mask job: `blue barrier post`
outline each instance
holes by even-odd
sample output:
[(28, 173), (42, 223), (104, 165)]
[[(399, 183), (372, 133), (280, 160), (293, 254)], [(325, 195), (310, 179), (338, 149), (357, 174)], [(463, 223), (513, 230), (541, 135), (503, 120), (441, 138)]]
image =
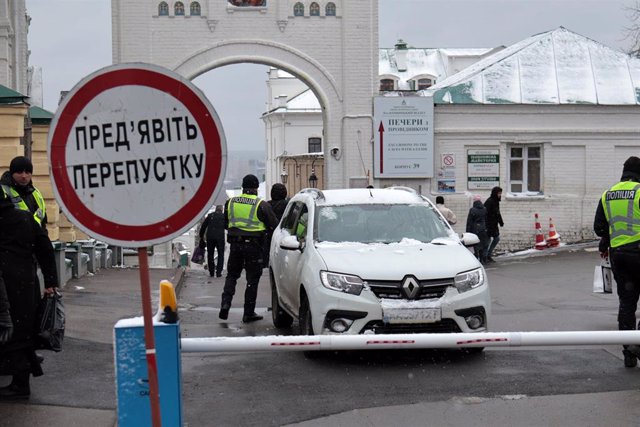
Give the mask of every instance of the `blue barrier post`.
[[(147, 366), (145, 348), (143, 317), (129, 319), (125, 319), (118, 321), (114, 328), (114, 336), (115, 344), (114, 349), (117, 392), (118, 416), (118, 427), (140, 427), (152, 425)], [(182, 426), (181, 379), (180, 338), (179, 323), (168, 324), (154, 321), (154, 330), (156, 349), (160, 404), (162, 426)]]

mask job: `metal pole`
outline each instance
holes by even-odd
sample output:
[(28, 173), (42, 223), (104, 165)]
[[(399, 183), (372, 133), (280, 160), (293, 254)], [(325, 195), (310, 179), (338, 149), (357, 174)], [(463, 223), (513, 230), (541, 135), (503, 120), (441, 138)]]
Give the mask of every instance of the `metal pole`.
[(556, 331), (552, 332), (521, 332), (475, 333), (414, 334), (354, 335), (288, 336), (238, 337), (181, 338), (182, 352), (226, 352), (249, 351), (289, 351), (334, 350), (437, 348), (509, 347), (540, 346), (612, 345), (640, 344), (640, 331)]
[(161, 421), (156, 356), (151, 297), (147, 247), (138, 248), (140, 278), (144, 324), (144, 331), (146, 354), (148, 373), (152, 423), (153, 427), (161, 427)]

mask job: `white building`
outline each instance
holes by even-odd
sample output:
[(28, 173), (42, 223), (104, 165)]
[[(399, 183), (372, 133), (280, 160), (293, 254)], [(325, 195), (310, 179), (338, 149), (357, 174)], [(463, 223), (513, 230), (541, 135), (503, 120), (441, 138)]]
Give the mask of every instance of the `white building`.
[[(404, 185), (413, 187), (432, 198), (445, 194), (447, 204), (461, 219), (455, 229), (463, 231), (472, 195), (480, 194), (485, 200), (494, 184), (504, 189), (501, 208), (505, 224), (502, 235), (501, 249), (520, 249), (532, 246), (535, 239), (534, 214), (539, 213), (545, 233), (551, 218), (563, 241), (573, 242), (595, 238), (592, 228), (596, 204), (602, 192), (619, 178), (624, 160), (631, 155), (640, 155), (640, 60), (562, 28), (533, 36), (506, 48), (484, 49), (407, 49), (401, 41), (395, 49), (379, 49), (379, 90), (389, 96), (432, 96), (434, 100), (434, 178), (376, 179), (375, 186)], [(271, 151), (268, 156), (273, 180), (282, 163), (276, 154), (285, 152), (289, 155), (309, 152), (306, 141), (323, 128), (318, 103), (304, 97), (307, 108), (299, 108), (303, 90), (291, 77), (272, 70), (268, 84), (272, 88), (292, 88), (287, 90), (270, 90), (269, 105), (274, 108), (265, 114), (267, 145)], [(485, 158), (483, 165), (470, 164), (468, 160)], [(492, 171), (489, 178), (479, 171), (479, 167)], [(455, 163), (451, 166), (443, 164), (445, 155)]]
[(26, 13), (25, 0), (0, 0), (0, 85), (6, 86), (23, 94), (28, 94), (28, 79), (27, 75), (28, 61), (27, 33), (30, 19)]

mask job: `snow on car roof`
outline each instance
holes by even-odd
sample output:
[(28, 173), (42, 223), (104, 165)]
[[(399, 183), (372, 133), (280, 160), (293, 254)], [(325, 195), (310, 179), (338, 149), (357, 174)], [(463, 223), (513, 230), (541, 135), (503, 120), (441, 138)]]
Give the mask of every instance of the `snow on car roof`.
[(400, 189), (389, 189), (345, 189), (323, 190), (324, 200), (318, 198), (318, 205), (335, 205), (358, 204), (365, 204), (369, 203), (376, 204), (413, 203), (427, 203), (416, 193), (411, 191)]

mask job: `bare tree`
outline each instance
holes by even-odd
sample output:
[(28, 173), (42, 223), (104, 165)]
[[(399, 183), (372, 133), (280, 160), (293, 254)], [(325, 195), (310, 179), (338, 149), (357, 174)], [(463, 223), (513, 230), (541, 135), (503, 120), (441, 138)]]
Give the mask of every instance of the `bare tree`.
[(631, 45), (628, 51), (629, 54), (640, 58), (640, 0), (636, 0), (632, 6), (625, 7), (628, 14), (628, 17), (631, 22), (629, 26), (625, 27), (625, 38), (631, 40)]

